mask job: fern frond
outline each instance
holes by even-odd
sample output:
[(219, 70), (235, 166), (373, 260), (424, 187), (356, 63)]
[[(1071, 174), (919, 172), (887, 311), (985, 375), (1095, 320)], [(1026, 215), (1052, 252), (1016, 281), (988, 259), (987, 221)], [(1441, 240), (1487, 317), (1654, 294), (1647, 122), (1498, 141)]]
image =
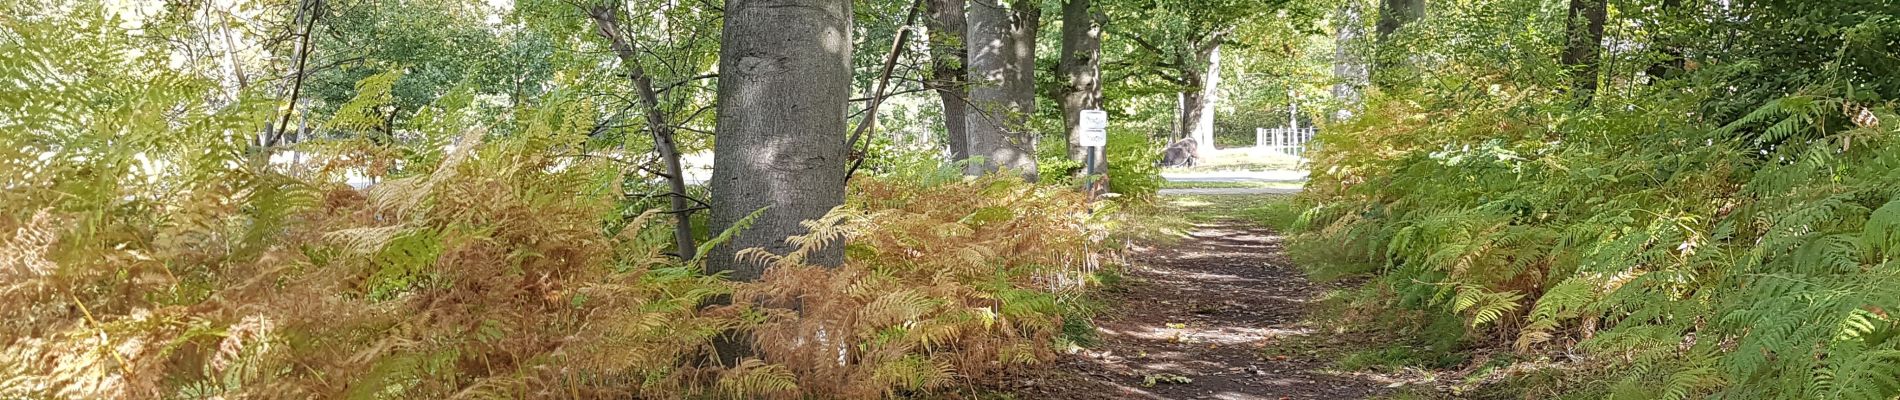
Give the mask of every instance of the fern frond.
[(787, 397), (798, 390), (797, 380), (789, 370), (782, 365), (768, 364), (761, 360), (753, 358), (747, 358), (721, 375), (715, 388), (722, 397), (730, 399), (749, 399)]

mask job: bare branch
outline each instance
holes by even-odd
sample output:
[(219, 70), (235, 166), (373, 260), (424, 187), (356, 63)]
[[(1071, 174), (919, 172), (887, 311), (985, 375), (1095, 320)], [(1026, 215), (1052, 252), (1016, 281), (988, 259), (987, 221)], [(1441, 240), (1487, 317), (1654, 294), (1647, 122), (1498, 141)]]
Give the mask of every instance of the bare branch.
[[(877, 110), (885, 97), (885, 93), (898, 59), (904, 49), (904, 45), (913, 31), (908, 27), (914, 23), (925, 0), (914, 0), (909, 7), (904, 23), (885, 58), (879, 80), (875, 86), (871, 99), (865, 111), (866, 115), (846, 142), (846, 148), (860, 147), (859, 142), (871, 128), (875, 126), (877, 118)], [(862, 145), (866, 150), (858, 150), (858, 156), (845, 176), (847, 183), (861, 165), (864, 159), (863, 154), (868, 149), (869, 140), (864, 140)]]

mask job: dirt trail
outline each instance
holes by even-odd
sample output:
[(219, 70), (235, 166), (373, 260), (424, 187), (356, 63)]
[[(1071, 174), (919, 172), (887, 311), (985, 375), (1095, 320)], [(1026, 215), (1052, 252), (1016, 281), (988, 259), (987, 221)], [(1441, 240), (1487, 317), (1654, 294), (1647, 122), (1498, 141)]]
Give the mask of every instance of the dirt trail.
[(1018, 399), (1217, 399), (1221, 400), (1288, 399), (1362, 399), (1389, 392), (1385, 384), (1368, 377), (1327, 371), (1330, 361), (1297, 354), (1287, 356), (1263, 354), (1262, 348), (1275, 341), (1314, 333), (1300, 323), (1312, 305), (1328, 288), (1307, 281), (1302, 272), (1286, 260), (1277, 234), (1247, 222), (1229, 220), (1198, 224), (1186, 239), (1164, 246), (1134, 248), (1128, 290), (1108, 295), (1112, 309), (1097, 323), (1102, 343), (1075, 354), (1065, 356), (1049, 368), (1022, 379), (1014, 390)]

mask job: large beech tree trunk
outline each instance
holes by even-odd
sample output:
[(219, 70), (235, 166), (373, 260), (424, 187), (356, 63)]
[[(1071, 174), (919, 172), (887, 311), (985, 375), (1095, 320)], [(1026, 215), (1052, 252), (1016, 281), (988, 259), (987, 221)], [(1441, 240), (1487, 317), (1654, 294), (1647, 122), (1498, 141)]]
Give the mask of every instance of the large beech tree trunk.
[[(1082, 110), (1102, 108), (1102, 99), (1099, 64), (1101, 41), (1101, 28), (1090, 9), (1090, 0), (1067, 0), (1063, 8), (1062, 45), (1058, 68), (1060, 75), (1066, 80), (1061, 97), (1067, 134), (1067, 157), (1078, 162), (1088, 162), (1087, 148), (1080, 145), (1079, 115)], [(1102, 147), (1096, 147), (1093, 159), (1095, 163), (1094, 171), (1106, 171), (1106, 163)]]
[[(1018, 123), (1024, 125), (1019, 133), (1027, 133), (1026, 124), (1035, 113), (1037, 90), (1035, 80), (1037, 53), (1036, 43), (1041, 27), (1040, 1), (1032, 0), (1016, 0), (1011, 6), (1009, 16), (1009, 32), (1005, 39), (1010, 49), (1008, 72), (1012, 73), (1006, 83), (1010, 103), (1022, 117)], [(1030, 146), (1033, 162), (1034, 146)], [(1031, 135), (1032, 142), (1036, 137)]]
[(1177, 136), (1195, 140), (1196, 144), (1195, 157), (1203, 157), (1208, 150), (1213, 150), (1213, 117), (1216, 93), (1219, 82), (1219, 45), (1224, 39), (1225, 33), (1218, 33), (1205, 39), (1196, 45), (1190, 59), (1176, 61), (1186, 67), (1182, 69), (1182, 91), (1179, 98), (1180, 117), (1177, 123)]
[(1195, 118), (1187, 121), (1193, 124), (1192, 136), (1197, 142), (1197, 150), (1204, 159), (1209, 150), (1215, 150), (1214, 136), (1216, 104), (1219, 100), (1220, 74), (1220, 45), (1218, 40), (1209, 45), (1208, 49), (1201, 56), (1207, 66), (1199, 93), (1190, 93), (1187, 97), (1191, 104), (1198, 108)]
[(1201, 121), (1207, 118), (1207, 112), (1209, 100), (1202, 79), (1194, 80), (1196, 89), (1182, 92), (1180, 97), (1181, 119), (1180, 123), (1184, 128), (1184, 138), (1193, 139), (1197, 146), (1196, 156), (1199, 157), (1204, 150), (1212, 145), (1203, 137), (1207, 133), (1202, 130)]
[(968, 96), (966, 77), (966, 31), (965, 10), (968, 3), (964, 0), (927, 0), (929, 41), (932, 54), (931, 79), (929, 83), (937, 93), (940, 99), (950, 154), (953, 161), (963, 161), (969, 158), (970, 147), (967, 130), (967, 105), (965, 100)]
[[(720, 56), (714, 174), (710, 183), (714, 202), (710, 221), (715, 230), (726, 230), (757, 210), (765, 209), (748, 227), (707, 254), (710, 271), (731, 271), (732, 280), (758, 280), (765, 265), (739, 261), (734, 256), (740, 250), (758, 247), (782, 255), (794, 248), (785, 242), (786, 237), (808, 233), (800, 222), (821, 217), (844, 200), (846, 107), (850, 91), (852, 44), (852, 0), (728, 0)], [(815, 265), (836, 265), (842, 261), (842, 245), (835, 244), (807, 260)]]
[(1028, 118), (1033, 111), (1034, 95), (1033, 79), (1035, 18), (1022, 18), (1024, 13), (1014, 12), (999, 1), (981, 0), (971, 3), (968, 10), (967, 27), (968, 74), (970, 107), (966, 120), (971, 156), (984, 158), (981, 164), (971, 164), (966, 174), (975, 175), (1006, 170), (1022, 175), (1026, 180), (1037, 180), (1034, 134), (1027, 127)]
[(1338, 82), (1332, 87), (1332, 95), (1341, 103), (1340, 108), (1333, 115), (1334, 120), (1344, 120), (1350, 118), (1357, 109), (1362, 100), (1362, 89), (1369, 84), (1368, 67), (1363, 55), (1364, 38), (1363, 19), (1361, 7), (1357, 1), (1349, 1), (1338, 9), (1335, 20), (1335, 47), (1333, 73)]
[(1567, 41), (1561, 62), (1572, 71), (1572, 88), (1574, 96), (1587, 103), (1593, 97), (1597, 87), (1600, 61), (1600, 51), (1607, 14), (1607, 0), (1571, 0), (1569, 4), (1568, 19)]

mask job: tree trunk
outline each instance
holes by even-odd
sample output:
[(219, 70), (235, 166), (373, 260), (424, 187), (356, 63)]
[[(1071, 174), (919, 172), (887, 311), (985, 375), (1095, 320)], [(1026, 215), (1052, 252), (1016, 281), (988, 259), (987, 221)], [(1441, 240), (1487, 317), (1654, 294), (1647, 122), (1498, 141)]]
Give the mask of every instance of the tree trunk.
[(1374, 65), (1369, 74), (1377, 87), (1389, 87), (1398, 79), (1403, 78), (1397, 68), (1406, 65), (1407, 54), (1396, 54), (1390, 46), (1392, 36), (1405, 26), (1423, 18), (1426, 6), (1425, 0), (1381, 0), (1376, 28), (1376, 44), (1378, 51), (1374, 52)]
[(1197, 144), (1197, 150), (1205, 160), (1208, 151), (1216, 149), (1214, 138), (1216, 106), (1219, 100), (1220, 74), (1220, 45), (1217, 38), (1204, 57), (1208, 66), (1204, 80), (1205, 86), (1199, 95), (1201, 111), (1197, 119), (1193, 120), (1195, 124), (1194, 132)]
[[(1090, 0), (1067, 0), (1063, 7), (1062, 48), (1058, 67), (1060, 75), (1066, 80), (1063, 90), (1062, 101), (1067, 141), (1067, 157), (1072, 160), (1086, 163), (1089, 159), (1088, 149), (1080, 145), (1079, 115), (1081, 111), (1102, 108), (1102, 99), (1099, 64), (1101, 40), (1101, 26), (1097, 24), (1090, 10)], [(1093, 170), (1102, 172), (1106, 169), (1103, 148), (1096, 147), (1093, 156), (1094, 163)], [(1091, 169), (1091, 165), (1084, 165), (1085, 170)]]
[(296, 74), (289, 92), (289, 98), (281, 112), (280, 119), (273, 130), (267, 125), (268, 134), (260, 146), (266, 149), (263, 159), (268, 160), (269, 149), (280, 144), (281, 138), (296, 108), (304, 82), (309, 74), (306, 68), (309, 57), (312, 31), (324, 7), (322, 0), (305, 0), (299, 2), (299, 6), (296, 23), (301, 23), (303, 26), (293, 50)]
[[(1187, 138), (1187, 127), (1184, 121), (1188, 120), (1187, 107), (1186, 92), (1178, 92), (1174, 112), (1174, 118), (1171, 122), (1171, 136), (1167, 139), (1170, 143)], [(1197, 87), (1199, 84), (1191, 84), (1186, 87)]]
[(1197, 145), (1195, 157), (1202, 157), (1206, 147), (1211, 147), (1204, 140), (1200, 122), (1207, 118), (1206, 114), (1208, 101), (1204, 87), (1197, 85), (1195, 89), (1182, 92), (1180, 97), (1181, 101), (1182, 116), (1181, 123), (1185, 128), (1185, 138), (1194, 140)]
[(965, 0), (928, 0), (930, 46), (932, 50), (931, 85), (940, 98), (949, 149), (952, 160), (960, 162), (969, 158), (970, 147), (967, 130), (967, 105), (965, 100), (968, 96), (966, 77), (966, 44)]
[(1369, 84), (1368, 67), (1362, 54), (1364, 33), (1362, 15), (1359, 2), (1349, 1), (1338, 10), (1335, 20), (1335, 48), (1333, 72), (1337, 81), (1332, 88), (1332, 94), (1339, 102), (1341, 108), (1334, 113), (1333, 118), (1337, 120), (1349, 119), (1358, 108), (1362, 100), (1362, 89)]
[(1006, 42), (1010, 46), (1011, 52), (1008, 60), (1012, 64), (1008, 71), (1014, 73), (1006, 85), (1013, 108), (1023, 116), (1021, 123), (1026, 124), (1035, 113), (1037, 88), (1035, 79), (1037, 54), (1037, 39), (1041, 26), (1040, 1), (1030, 0), (1016, 0), (1010, 8), (1010, 30)]
[(1213, 150), (1214, 105), (1216, 100), (1216, 90), (1219, 84), (1219, 48), (1223, 37), (1218, 35), (1204, 40), (1205, 44), (1199, 45), (1193, 55), (1193, 59), (1182, 63), (1188, 66), (1182, 70), (1185, 79), (1184, 90), (1180, 96), (1181, 117), (1178, 124), (1184, 136), (1196, 142), (1195, 157), (1204, 158), (1209, 150)]
[(1376, 27), (1377, 39), (1382, 43), (1386, 42), (1392, 35), (1405, 26), (1423, 17), (1426, 6), (1424, 0), (1381, 0), (1379, 11), (1380, 15)]
[(970, 156), (983, 158), (983, 163), (970, 165), (965, 174), (974, 175), (1006, 170), (1020, 174), (1027, 180), (1035, 180), (1037, 176), (1033, 134), (1027, 129), (1027, 119), (1033, 103), (1033, 79), (1029, 83), (1027, 98), (1020, 95), (1025, 91), (1021, 81), (1024, 76), (1033, 76), (1033, 50), (1029, 54), (1030, 71), (1020, 71), (1024, 65), (1019, 54), (1026, 47), (1033, 47), (1033, 36), (1025, 47), (1017, 39), (1027, 28), (1021, 18), (1012, 18), (1012, 12), (999, 2), (977, 1), (969, 7), (967, 22), (970, 98), (966, 127), (970, 144)]
[(696, 246), (691, 220), (692, 208), (687, 202), (688, 196), (675, 137), (675, 130), (660, 107), (653, 81), (639, 62), (636, 51), (619, 26), (619, 15), (617, 10), (608, 6), (600, 6), (590, 10), (589, 15), (596, 25), (597, 33), (609, 41), (610, 47), (621, 61), (636, 91), (654, 146), (665, 166), (670, 195), (669, 201), (670, 211), (675, 217), (675, 240), (681, 260), (692, 260), (696, 255)]
[(1569, 4), (1568, 18), (1567, 42), (1561, 63), (1574, 73), (1572, 87), (1573, 95), (1587, 104), (1592, 98), (1597, 87), (1600, 59), (1600, 50), (1607, 14), (1607, 0), (1571, 0)]
[[(851, 0), (731, 0), (727, 2), (720, 56), (714, 170), (710, 185), (714, 199), (711, 224), (717, 232), (729, 229), (756, 211), (765, 210), (729, 242), (713, 248), (707, 256), (710, 272), (730, 271), (732, 280), (757, 281), (766, 265), (736, 260), (737, 251), (759, 247), (780, 255), (795, 249), (784, 239), (809, 232), (799, 222), (819, 218), (843, 202), (846, 153), (845, 116), (850, 90), (852, 45)], [(834, 244), (807, 259), (814, 265), (838, 265), (842, 260), (842, 244)]]

